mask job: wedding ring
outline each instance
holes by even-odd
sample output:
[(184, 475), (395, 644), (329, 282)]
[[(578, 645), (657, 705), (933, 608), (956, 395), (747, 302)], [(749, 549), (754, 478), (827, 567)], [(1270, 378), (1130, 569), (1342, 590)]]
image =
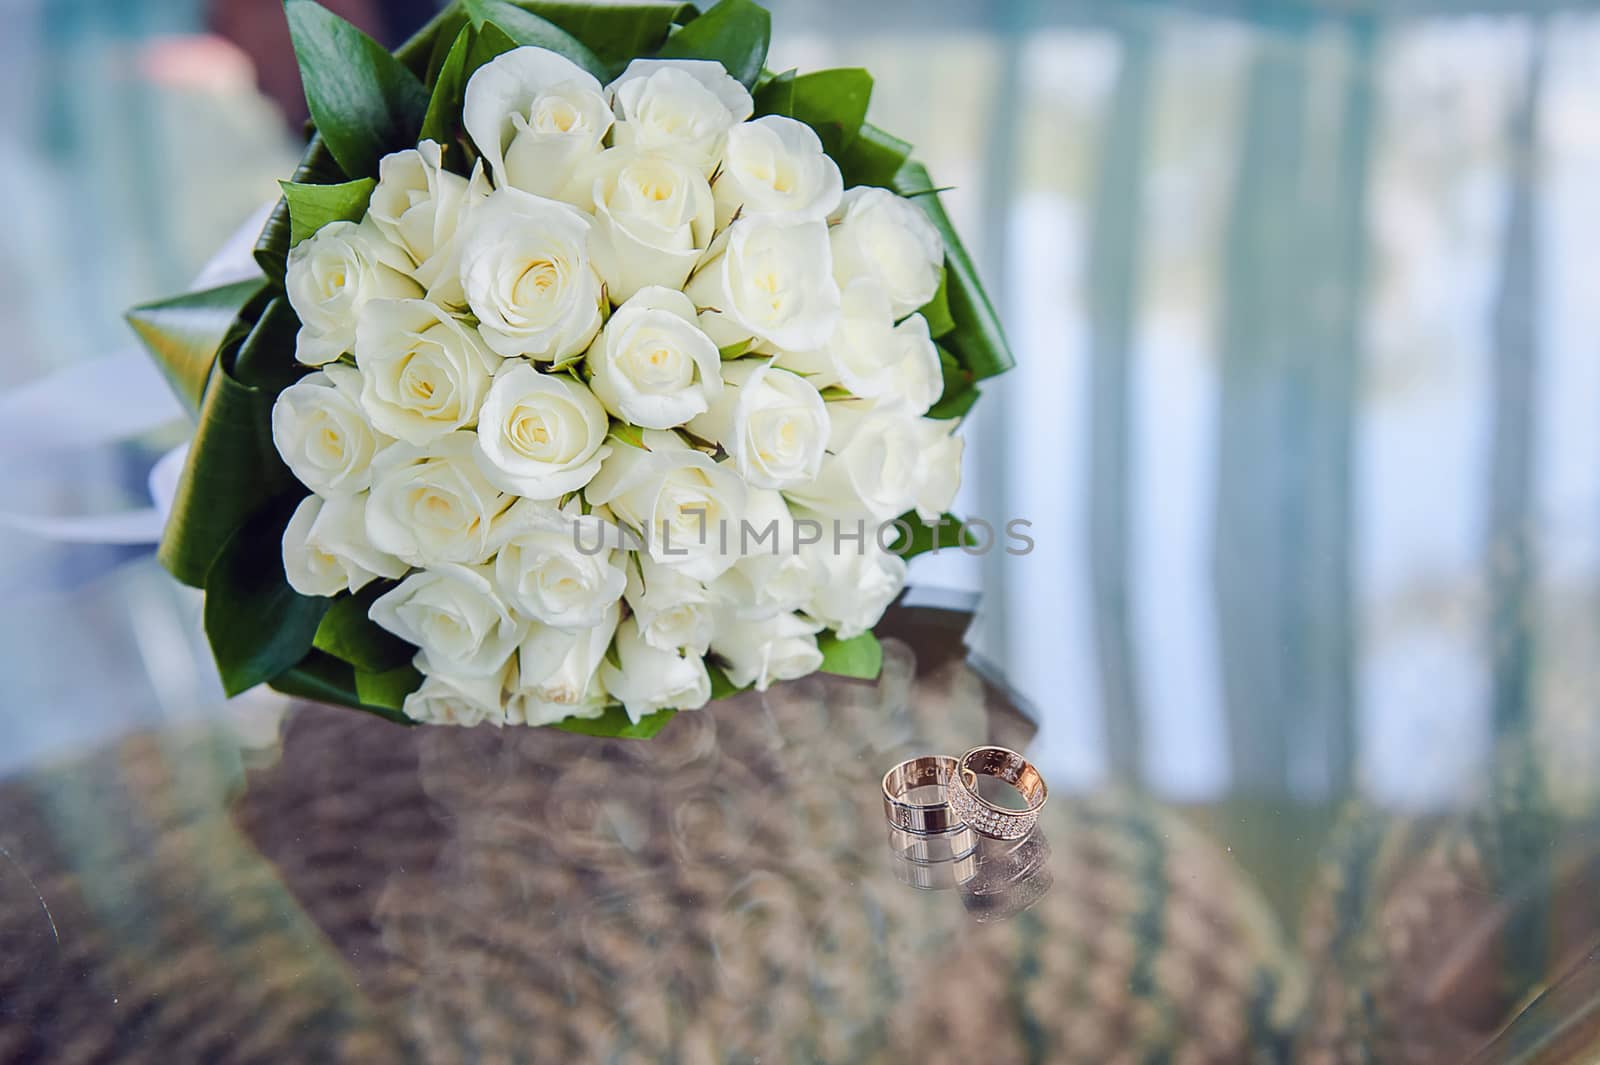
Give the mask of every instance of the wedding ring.
[[(946, 794), (953, 779), (957, 764), (955, 759), (947, 756), (923, 756), (904, 761), (887, 772), (883, 779), (882, 786), (885, 815), (891, 827), (918, 834), (936, 834), (960, 828), (963, 822), (953, 813)], [(930, 802), (911, 801), (911, 794), (916, 788), (935, 787), (939, 797)]]
[[(1047, 787), (1038, 770), (1019, 754), (1006, 748), (993, 746), (978, 746), (962, 756), (946, 787), (949, 807), (956, 817), (984, 836), (1005, 840), (1021, 839), (1032, 831), (1047, 797)], [(1023, 810), (1008, 809), (983, 798), (978, 791), (979, 776), (995, 777), (1014, 787), (1022, 796), (1027, 805)]]

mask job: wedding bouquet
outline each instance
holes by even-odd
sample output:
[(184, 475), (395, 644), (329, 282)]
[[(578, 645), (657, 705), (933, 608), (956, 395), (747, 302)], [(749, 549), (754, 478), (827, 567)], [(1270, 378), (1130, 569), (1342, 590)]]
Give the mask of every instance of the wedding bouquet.
[(134, 309), (130, 319), (198, 421), (159, 557), (179, 579), (204, 589), (207, 635), (229, 694), (263, 683), (290, 694), (369, 710), (405, 723), (550, 725), (598, 735), (651, 736), (675, 712), (817, 670), (873, 677), (881, 658), (871, 630), (905, 583), (906, 557), (959, 537), (946, 513), (960, 480), (959, 422), (978, 395), (974, 383), (1011, 365), (995, 315), (910, 146), (864, 121), (872, 80), (860, 69), (773, 73), (765, 68), (770, 17), (750, 0), (725, 0), (701, 14), (691, 4), (459, 0), (394, 55), (311, 0), (288, 0), (286, 12), (316, 133), (254, 252), (264, 277)]

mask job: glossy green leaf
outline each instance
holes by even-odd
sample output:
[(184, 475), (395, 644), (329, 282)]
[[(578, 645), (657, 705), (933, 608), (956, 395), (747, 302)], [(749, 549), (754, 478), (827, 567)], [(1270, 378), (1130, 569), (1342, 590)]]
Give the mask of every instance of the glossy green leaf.
[(394, 51), (395, 57), (427, 85), (432, 83), (432, 74), (437, 68), (435, 60), (440, 59), (467, 20), (457, 0), (448, 0), (426, 24)]
[(966, 529), (961, 519), (950, 513), (941, 514), (942, 523), (936, 527), (922, 522), (915, 511), (909, 511), (896, 520), (912, 531), (908, 543), (903, 536), (898, 536), (890, 548), (893, 553), (907, 559), (938, 550), (954, 549), (964, 546), (974, 547), (978, 545), (976, 537)]
[(152, 356), (180, 400), (193, 412), (198, 413), (205, 387), (222, 342), (244, 305), (264, 289), (263, 281), (251, 280), (182, 295), (138, 306), (127, 312), (126, 319)]
[[(957, 327), (943, 338), (943, 343), (978, 381), (1005, 372), (1015, 364), (997, 314), (983, 289), (974, 264), (935, 194), (923, 194), (912, 199), (928, 216), (943, 236), (946, 245), (948, 280), (948, 306)], [(902, 168), (894, 186), (902, 195), (935, 188), (926, 170), (920, 163), (911, 162)]]
[(295, 359), (296, 342), (300, 324), (285, 296), (276, 296), (268, 303), (238, 349), (232, 368), (232, 376), (238, 383), (257, 390), (274, 401), (279, 392), (309, 372), (309, 368)]
[[(282, 495), (298, 496), (303, 493), (278, 455), (272, 439), (270, 416), (276, 393), (242, 383), (235, 375), (238, 354), (248, 340), (237, 326), (222, 346), (202, 403), (196, 431), (180, 478), (172, 509), (158, 551), (158, 559), (183, 583), (202, 587), (213, 562), (244, 522)], [(248, 328), (254, 334), (260, 323), (249, 323)]]
[(283, 569), (281, 540), (297, 500), (287, 497), (265, 508), (242, 525), (223, 547), (205, 579), (204, 627), (226, 693), (231, 697), (272, 679), (292, 668), (312, 649), (313, 637), (331, 600), (300, 595), (289, 586)]
[(718, 666), (708, 662), (707, 669), (711, 684), (711, 701), (717, 701), (740, 693), (749, 690), (749, 686), (739, 687), (730, 680), (724, 670)]
[(363, 704), (359, 697), (355, 670), (348, 664), (322, 652), (313, 650), (291, 669), (272, 679), (269, 684), (274, 690), (289, 696), (327, 704), (347, 707), (370, 713), (395, 723), (409, 726), (416, 724), (397, 710)]
[(657, 734), (676, 714), (676, 710), (663, 710), (643, 718), (637, 724), (631, 720), (621, 706), (611, 706), (600, 718), (571, 718), (550, 726), (567, 732), (598, 737), (636, 739), (648, 739)]
[(755, 116), (776, 115), (793, 116), (794, 84), (799, 72), (792, 68), (785, 71), (764, 76), (752, 90), (752, 96)]
[(370, 177), (337, 184), (313, 184), (279, 181), (290, 210), (291, 224), (290, 247), (294, 246), (333, 221), (360, 221), (366, 212), (376, 181)]
[(911, 145), (869, 123), (863, 123), (856, 137), (836, 160), (839, 164), (847, 187), (866, 185), (892, 188), (898, 175), (910, 157)]
[(517, 5), (543, 18), (579, 40), (604, 62), (612, 73), (619, 72), (632, 58), (651, 55), (665, 40), (673, 25), (695, 13), (693, 4), (674, 2), (612, 2), (598, 4), (581, 0), (516, 0)]
[(667, 38), (656, 55), (663, 58), (711, 59), (721, 62), (731, 75), (747, 87), (753, 86), (762, 73), (770, 41), (771, 21), (769, 12), (750, 0), (721, 0), (716, 5), (683, 26)]
[(467, 75), (465, 68), (473, 40), (473, 30), (465, 24), (454, 39), (435, 74), (429, 103), (418, 140), (432, 140), (446, 146), (453, 142), (461, 127), (461, 111)]
[(800, 75), (785, 82), (782, 74), (763, 95), (771, 106), (786, 109), (761, 112), (787, 115), (805, 123), (816, 131), (827, 153), (836, 160), (846, 157), (848, 148), (855, 140), (863, 124), (873, 88), (873, 80), (866, 70), (858, 68), (837, 68)]
[(356, 593), (342, 595), (333, 600), (315, 635), (314, 646), (364, 672), (384, 674), (411, 662), (418, 648), (383, 629), (369, 618), (371, 604), (394, 585), (388, 582), (375, 581)]
[(840, 640), (832, 633), (827, 633), (819, 637), (818, 645), (823, 655), (823, 662), (820, 669), (824, 673), (860, 679), (876, 679), (881, 671), (883, 654), (877, 639), (870, 631), (847, 640)]
[[(281, 287), (285, 277), (287, 256), (291, 244), (292, 224), (287, 198), (280, 198), (258, 238), (253, 253), (255, 260), (271, 284)], [(290, 181), (299, 184), (335, 184), (345, 180), (345, 176), (336, 163), (322, 138), (318, 135), (312, 137)]]
[(948, 381), (946, 391), (928, 412), (927, 417), (939, 420), (960, 419), (967, 415), (980, 397), (982, 391), (969, 383), (962, 387), (948, 387)]
[(594, 52), (570, 33), (546, 19), (507, 0), (462, 0), (462, 6), (476, 28), (488, 22), (498, 27), (520, 46), (535, 46), (545, 48), (564, 56), (602, 81), (609, 80), (609, 67)]
[(312, 0), (287, 0), (285, 8), (310, 113), (322, 138), (346, 175), (355, 178), (376, 175), (378, 160), (387, 153), (414, 146), (428, 105), (428, 93), (414, 72), (365, 33)]
[(947, 269), (941, 267), (939, 287), (933, 299), (919, 310), (928, 325), (930, 336), (936, 339), (952, 331), (956, 325), (949, 309), (948, 296), (948, 287), (949, 277)]
[(355, 671), (356, 688), (361, 704), (401, 713), (406, 697), (417, 690), (423, 682), (422, 674), (408, 663), (394, 669), (382, 672)]
[(425, 87), (432, 88), (436, 86), (450, 54), (462, 37), (462, 33), (470, 24), (470, 20), (458, 5), (452, 4), (445, 9), (433, 30), (434, 35), (428, 46), (427, 59), (421, 76)]

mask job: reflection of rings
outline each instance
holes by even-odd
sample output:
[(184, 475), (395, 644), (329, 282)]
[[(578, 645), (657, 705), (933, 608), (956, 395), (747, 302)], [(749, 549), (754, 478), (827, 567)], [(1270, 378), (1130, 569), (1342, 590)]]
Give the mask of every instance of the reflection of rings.
[(978, 843), (978, 835), (965, 826), (942, 833), (920, 833), (908, 832), (889, 823), (887, 827), (891, 854), (916, 863), (936, 863), (965, 857), (973, 852)]
[(952, 860), (931, 862), (916, 862), (896, 854), (891, 854), (891, 862), (896, 878), (907, 885), (922, 890), (937, 891), (948, 890), (959, 886), (971, 878), (976, 867), (976, 856), (972, 853)]
[[(924, 756), (903, 761), (885, 774), (882, 785), (885, 814), (890, 826), (921, 834), (945, 832), (961, 826), (961, 820), (954, 815), (946, 795), (957, 766), (956, 760), (947, 756)], [(930, 786), (938, 788), (938, 796), (933, 802), (913, 802), (909, 796), (916, 789)]]
[[(1006, 748), (993, 746), (980, 746), (969, 750), (960, 760), (946, 787), (950, 808), (954, 814), (984, 836), (997, 839), (1021, 839), (1031, 832), (1047, 797), (1046, 783), (1035, 767), (1019, 754)], [(1014, 810), (999, 806), (982, 797), (977, 789), (979, 776), (995, 777), (1011, 785), (1021, 794), (1027, 805), (1025, 810)]]
[(1050, 890), (1054, 880), (1048, 865), (1052, 852), (1045, 837), (1037, 829), (1020, 842), (983, 841), (974, 853), (977, 865), (973, 875), (960, 885), (963, 905), (973, 919), (981, 923), (1006, 920), (1029, 908)]

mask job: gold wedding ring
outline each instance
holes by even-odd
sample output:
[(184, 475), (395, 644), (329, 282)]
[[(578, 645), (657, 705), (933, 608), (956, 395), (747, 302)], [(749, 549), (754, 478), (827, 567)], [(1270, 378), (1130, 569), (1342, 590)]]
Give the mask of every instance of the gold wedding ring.
[[(889, 825), (893, 828), (921, 835), (944, 833), (962, 827), (962, 822), (953, 812), (948, 797), (957, 767), (956, 759), (946, 756), (923, 756), (904, 761), (887, 772), (883, 779), (882, 786), (885, 815)], [(918, 801), (912, 800), (912, 793), (920, 788), (933, 788), (935, 797)]]
[[(979, 833), (989, 838), (1005, 840), (1022, 839), (1032, 831), (1047, 797), (1047, 787), (1038, 770), (1018, 753), (1003, 747), (981, 746), (971, 749), (959, 759), (945, 786), (950, 813)], [(979, 795), (978, 779), (985, 776), (996, 778), (1010, 785), (1020, 793), (1026, 804), (1026, 809), (1016, 810), (1000, 806)]]

